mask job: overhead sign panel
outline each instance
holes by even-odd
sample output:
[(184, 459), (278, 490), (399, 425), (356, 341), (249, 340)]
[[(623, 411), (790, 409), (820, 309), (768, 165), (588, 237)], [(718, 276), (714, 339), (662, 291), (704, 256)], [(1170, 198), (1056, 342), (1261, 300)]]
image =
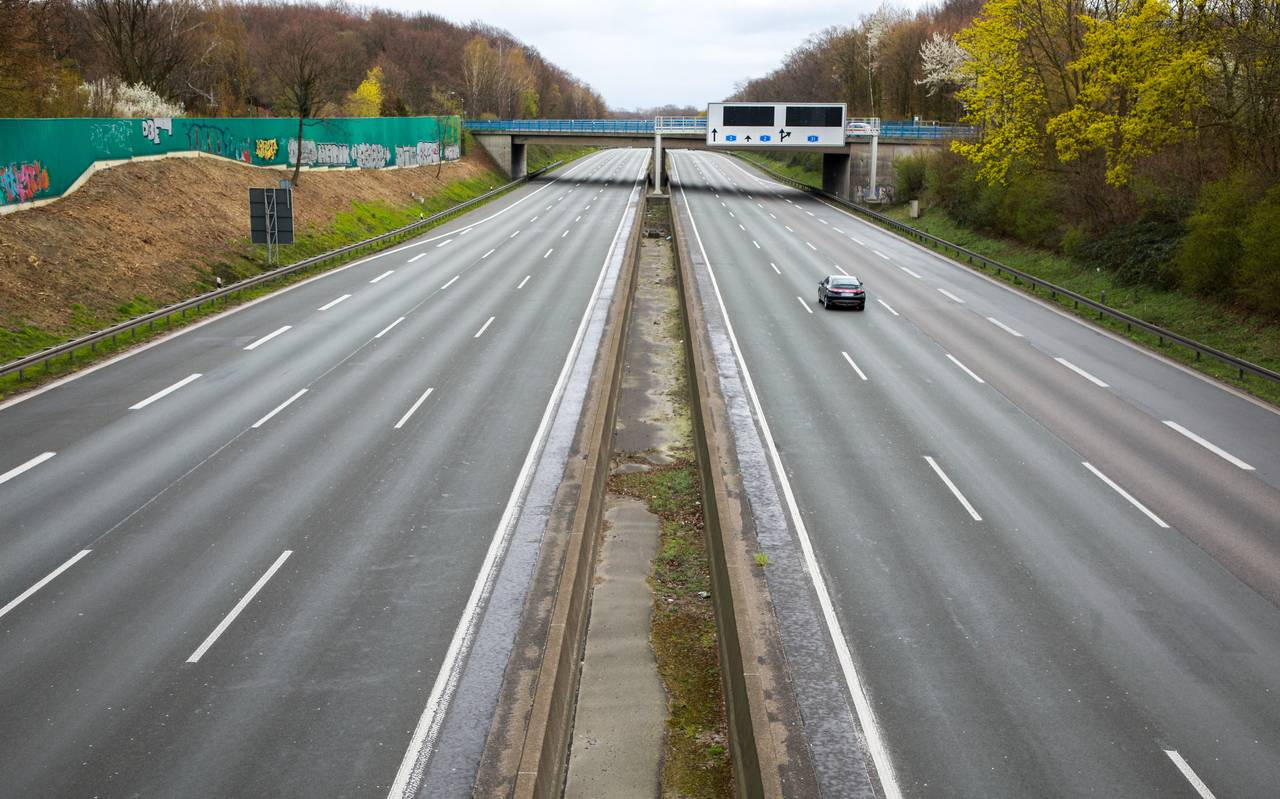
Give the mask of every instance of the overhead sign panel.
[(743, 149), (759, 147), (840, 147), (845, 145), (845, 120), (846, 108), (845, 104), (821, 103), (710, 103), (707, 112), (707, 145), (734, 149)]

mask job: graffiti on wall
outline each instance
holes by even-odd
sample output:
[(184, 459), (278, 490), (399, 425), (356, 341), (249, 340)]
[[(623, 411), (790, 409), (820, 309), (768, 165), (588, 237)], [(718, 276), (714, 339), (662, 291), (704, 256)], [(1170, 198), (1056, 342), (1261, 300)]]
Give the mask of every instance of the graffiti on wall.
[(187, 123), (188, 145), (190, 149), (237, 160), (247, 163), (251, 162), (250, 149), (247, 139), (237, 139), (228, 128), (209, 124)]
[(405, 167), (429, 165), (439, 163), (440, 157), (439, 142), (426, 142), (420, 141), (414, 146), (396, 146), (395, 151), (395, 165)]
[(160, 131), (166, 131), (171, 137), (173, 129), (173, 122), (172, 118), (153, 118), (141, 120), (143, 137), (149, 140), (154, 144), (158, 145), (160, 142)]
[(117, 122), (96, 123), (91, 126), (89, 132), (90, 145), (96, 153), (120, 158), (121, 152), (129, 150), (130, 135), (129, 131), (130, 127), (129, 122), (125, 120)]
[(278, 139), (257, 139), (255, 143), (255, 149), (254, 154), (260, 159), (268, 161), (274, 161), (278, 153)]
[(46, 191), (49, 187), (49, 177), (47, 169), (43, 168), (40, 161), (31, 163), (11, 164), (0, 170), (0, 187), (3, 191), (6, 202), (26, 202), (32, 200), (38, 192)]
[[(318, 143), (314, 141), (304, 139), (302, 143), (302, 150), (301, 163), (306, 166), (349, 166), (351, 161), (351, 147), (345, 144)], [(296, 139), (291, 139), (288, 144), (289, 164), (298, 163), (298, 143)]]
[(445, 160), (458, 160), (461, 156), (459, 144), (450, 144), (445, 147)]
[(352, 155), (358, 167), (363, 168), (383, 168), (389, 163), (390, 153), (386, 146), (379, 144), (360, 143), (353, 146)]

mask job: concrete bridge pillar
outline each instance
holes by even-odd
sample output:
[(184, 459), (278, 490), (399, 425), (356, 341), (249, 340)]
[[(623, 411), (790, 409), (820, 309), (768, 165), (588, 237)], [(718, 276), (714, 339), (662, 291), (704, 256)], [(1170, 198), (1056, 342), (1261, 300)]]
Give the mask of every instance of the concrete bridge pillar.
[(515, 143), (511, 135), (503, 134), (481, 134), (477, 133), (472, 135), (475, 140), (490, 156), (494, 160), (501, 171), (509, 178), (513, 180), (527, 175), (527, 160), (526, 145), (522, 143)]
[(822, 189), (829, 193), (845, 199), (849, 198), (850, 180), (850, 174), (852, 158), (849, 152), (842, 153), (823, 153), (822, 158)]
[(653, 192), (656, 194), (662, 194), (663, 168), (663, 156), (662, 139), (661, 134), (655, 133), (654, 142), (654, 149), (652, 163), (652, 170)]

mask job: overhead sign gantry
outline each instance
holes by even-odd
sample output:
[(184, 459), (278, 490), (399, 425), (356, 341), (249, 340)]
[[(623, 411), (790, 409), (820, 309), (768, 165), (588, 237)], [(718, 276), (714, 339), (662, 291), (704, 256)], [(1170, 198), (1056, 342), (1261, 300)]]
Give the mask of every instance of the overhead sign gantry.
[(743, 103), (712, 103), (707, 106), (707, 146), (740, 149), (756, 147), (776, 148), (781, 147), (841, 147), (845, 145), (846, 104), (816, 103)]

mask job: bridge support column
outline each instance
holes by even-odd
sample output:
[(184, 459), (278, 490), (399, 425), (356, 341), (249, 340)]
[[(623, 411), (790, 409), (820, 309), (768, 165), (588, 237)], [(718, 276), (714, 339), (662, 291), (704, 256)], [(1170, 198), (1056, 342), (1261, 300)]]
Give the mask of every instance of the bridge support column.
[(661, 134), (655, 134), (652, 169), (653, 193), (657, 194), (662, 194), (663, 176), (663, 151)]
[(879, 198), (878, 179), (878, 141), (879, 135), (876, 133), (871, 136), (870, 151), (870, 166), (869, 197), (874, 198)]
[(848, 151), (843, 153), (823, 153), (822, 158), (822, 187), (824, 191), (846, 199), (849, 197), (851, 161), (851, 155)]
[(508, 178), (513, 179), (524, 177), (527, 173), (527, 156), (525, 143), (515, 143), (512, 136), (504, 134), (478, 134), (473, 134), (476, 141), (490, 156), (495, 162), (498, 167)]

